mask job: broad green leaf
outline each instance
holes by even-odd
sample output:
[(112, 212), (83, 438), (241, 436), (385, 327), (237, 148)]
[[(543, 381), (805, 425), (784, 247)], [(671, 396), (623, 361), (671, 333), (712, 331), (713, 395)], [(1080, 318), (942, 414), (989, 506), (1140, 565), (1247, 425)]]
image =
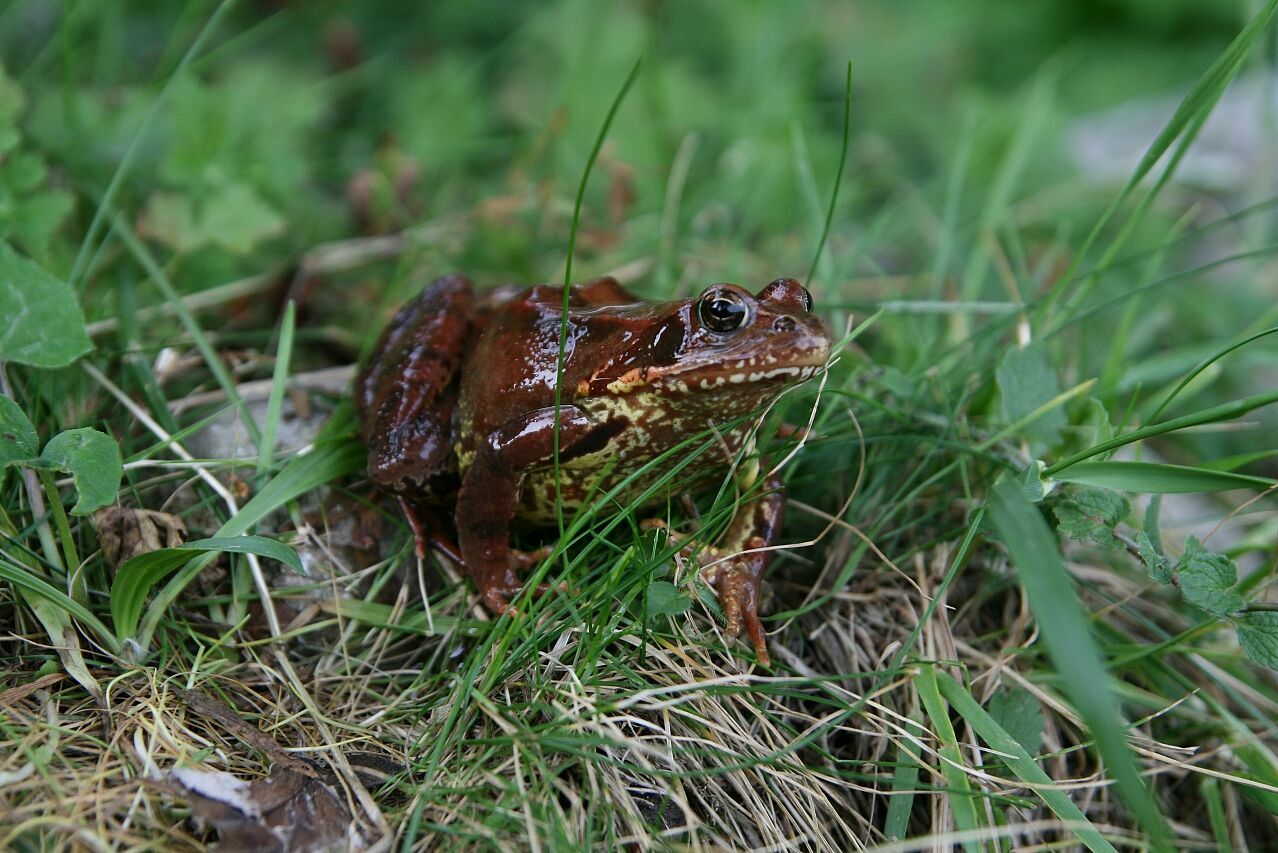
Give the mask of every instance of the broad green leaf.
[[(1001, 394), (1000, 409), (1003, 422), (1013, 423), (1029, 415), (1062, 393), (1056, 373), (1048, 363), (1041, 349), (1035, 345), (1024, 347), (1012, 347), (1005, 355), (997, 370), (997, 381)], [(1067, 422), (1063, 411), (1059, 407), (1049, 410), (1025, 427), (1023, 431), (1028, 438), (1049, 445), (1055, 442)]]
[(666, 581), (654, 581), (647, 587), (646, 596), (646, 612), (649, 619), (661, 616), (674, 616), (687, 610), (691, 603), (691, 598), (686, 593), (681, 593), (675, 585)]
[[(986, 712), (963, 687), (946, 673), (936, 673), (938, 689), (948, 702), (990, 748), (998, 752), (1011, 770), (1026, 783), (1061, 820), (1065, 822), (1083, 844), (1093, 851), (1115, 851), (1114, 847), (1098, 831), (1065, 791), (1061, 790), (1033, 758), (1030, 751), (990, 713)], [(1041, 711), (1034, 702), (1035, 711), (1038, 715), (1039, 728), (1037, 734), (1041, 736)]]
[(1169, 834), (1165, 819), (1155, 806), (1133, 760), (1125, 736), (1107, 670), (1083, 608), (1072, 585), (1057, 544), (1039, 510), (1025, 498), (1018, 483), (1008, 479), (995, 487), (988, 500), (989, 516), (1009, 552), (1023, 584), (1044, 643), (1061, 679), (1061, 686), (1090, 731), (1124, 802), (1135, 814), (1146, 831), (1159, 846)]
[(8, 236), (26, 251), (37, 256), (43, 256), (47, 253), (50, 240), (74, 208), (74, 196), (65, 190), (51, 189), (34, 193), (20, 200), (17, 205), (14, 217), (8, 225)]
[(302, 571), (302, 564), (295, 550), (275, 540), (259, 536), (228, 536), (192, 541), (179, 546), (151, 551), (131, 558), (119, 567), (111, 589), (111, 607), (116, 635), (122, 639), (133, 638), (147, 596), (153, 587), (170, 574), (192, 559), (195, 554), (209, 552), (249, 553), (282, 562), (298, 571)]
[(45, 368), (64, 367), (93, 348), (85, 329), (84, 317), (75, 294), (71, 287), (32, 261), (18, 254), (6, 243), (0, 241), (0, 316), (6, 319), (0, 326), (0, 361), (11, 361)]
[(1253, 660), (1269, 668), (1278, 670), (1278, 611), (1251, 611), (1240, 614), (1234, 621), (1240, 644), (1247, 655)]
[(1263, 489), (1272, 487), (1276, 481), (1269, 478), (1239, 474), (1200, 467), (1126, 461), (1081, 462), (1055, 477), (1061, 481), (1129, 492), (1149, 494), (1215, 492), (1246, 488)]
[(36, 456), (38, 452), (38, 437), (35, 429), (21, 408), (10, 398), (0, 395), (0, 469), (10, 463), (28, 460)]
[(1088, 542), (1109, 548), (1117, 548), (1122, 546), (1114, 537), (1113, 530), (1130, 512), (1130, 503), (1123, 495), (1106, 489), (1078, 488), (1063, 496), (1051, 506), (1057, 519), (1059, 531), (1064, 535), (1079, 541)]
[(32, 466), (69, 473), (73, 477), (78, 495), (77, 503), (71, 511), (73, 515), (86, 515), (115, 501), (122, 474), (122, 464), (119, 446), (113, 438), (93, 428), (81, 428), (63, 431), (49, 441), (40, 457), (32, 462)]
[(1226, 556), (1205, 550), (1196, 537), (1191, 536), (1187, 541), (1176, 571), (1176, 580), (1185, 599), (1195, 606), (1215, 616), (1226, 616), (1237, 612), (1244, 606), (1245, 600), (1233, 588), (1237, 581), (1237, 570), (1235, 564)]
[(988, 712), (991, 718), (1024, 749), (1027, 754), (1034, 755), (1039, 751), (1044, 727), (1044, 718), (1039, 700), (1027, 690), (1018, 686), (998, 690), (989, 701)]

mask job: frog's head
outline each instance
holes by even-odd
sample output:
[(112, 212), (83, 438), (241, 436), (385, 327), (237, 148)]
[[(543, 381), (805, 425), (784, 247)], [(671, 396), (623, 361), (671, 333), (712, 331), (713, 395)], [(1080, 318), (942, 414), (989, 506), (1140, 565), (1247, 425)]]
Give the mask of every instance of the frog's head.
[[(624, 394), (643, 387), (671, 400), (681, 398), (703, 401), (727, 415), (743, 413), (765, 402), (785, 387), (811, 377), (827, 362), (831, 342), (823, 325), (813, 312), (813, 301), (806, 289), (792, 278), (774, 280), (755, 295), (732, 283), (712, 284), (694, 299), (652, 307), (658, 312), (646, 326), (640, 340), (631, 343), (623, 370), (615, 362), (594, 373), (595, 383), (603, 376), (609, 394)], [(591, 382), (591, 390), (604, 390)]]

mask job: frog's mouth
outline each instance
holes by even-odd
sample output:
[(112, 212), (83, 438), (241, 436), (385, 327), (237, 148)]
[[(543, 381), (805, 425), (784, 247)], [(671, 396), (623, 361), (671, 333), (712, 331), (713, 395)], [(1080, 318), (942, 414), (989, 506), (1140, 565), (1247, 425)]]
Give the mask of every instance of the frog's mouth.
[(807, 380), (818, 374), (826, 365), (827, 350), (816, 350), (808, 357), (785, 364), (759, 364), (760, 359), (739, 359), (709, 360), (679, 365), (672, 369), (653, 368), (646, 379), (649, 384), (681, 392), (766, 384), (796, 384)]

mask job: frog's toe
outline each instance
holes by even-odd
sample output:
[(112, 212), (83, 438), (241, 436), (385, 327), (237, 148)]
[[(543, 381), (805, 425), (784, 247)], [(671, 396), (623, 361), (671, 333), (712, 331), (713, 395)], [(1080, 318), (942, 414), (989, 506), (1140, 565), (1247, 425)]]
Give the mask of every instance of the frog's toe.
[(525, 572), (534, 567), (553, 552), (553, 546), (546, 545), (532, 551), (523, 551), (512, 549), (508, 552), (508, 561), (512, 570), (518, 572)]
[(710, 580), (716, 591), (727, 620), (726, 631), (729, 638), (736, 638), (744, 627), (756, 653), (759, 663), (765, 666), (771, 664), (766, 644), (766, 634), (758, 614), (758, 603), (760, 595), (760, 572), (748, 562), (732, 560), (725, 565), (713, 567)]
[(502, 615), (508, 611), (513, 610), (510, 604), (510, 596), (506, 590), (494, 587), (484, 590), (482, 596), (486, 607), (492, 612), (497, 615)]

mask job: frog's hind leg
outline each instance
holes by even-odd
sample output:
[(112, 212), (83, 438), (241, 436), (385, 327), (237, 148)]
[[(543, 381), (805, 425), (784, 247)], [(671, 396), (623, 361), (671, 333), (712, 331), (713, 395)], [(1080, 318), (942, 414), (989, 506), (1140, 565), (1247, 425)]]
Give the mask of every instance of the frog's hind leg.
[(424, 559), (428, 549), (434, 549), (460, 566), (464, 566), (459, 548), (456, 544), (454, 535), (447, 528), (437, 513), (402, 496), (398, 496), (397, 500), (414, 536), (415, 546), (415, 555), (420, 559)]
[(356, 401), (369, 454), (369, 475), (375, 482), (417, 502), (455, 489), (456, 477), (452, 437), (452, 419), (456, 401), (458, 371), (470, 332), (474, 297), (471, 283), (462, 276), (439, 278), (400, 310), (388, 327), (356, 382)]

